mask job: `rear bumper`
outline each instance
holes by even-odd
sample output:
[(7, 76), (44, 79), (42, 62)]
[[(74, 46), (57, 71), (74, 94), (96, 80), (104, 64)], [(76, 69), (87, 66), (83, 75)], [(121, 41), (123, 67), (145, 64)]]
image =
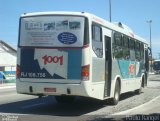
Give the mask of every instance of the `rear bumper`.
[[(82, 83), (78, 84), (65, 84), (49, 83), (45, 83), (37, 82), (39, 83), (29, 82), (23, 82), (18, 79), (17, 78), (16, 85), (17, 93), (25, 94), (36, 95), (68, 95), (83, 96), (88, 97), (89, 95), (88, 91), (90, 90), (85, 89), (86, 85), (85, 87), (86, 84)], [(55, 90), (48, 91), (44, 90), (47, 88), (48, 89), (53, 89)]]

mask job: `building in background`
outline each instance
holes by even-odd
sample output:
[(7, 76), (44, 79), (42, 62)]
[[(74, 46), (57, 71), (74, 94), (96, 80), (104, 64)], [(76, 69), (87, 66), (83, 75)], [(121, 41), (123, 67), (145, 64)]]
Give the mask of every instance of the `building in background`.
[(17, 53), (16, 49), (13, 48), (13, 47), (1, 40), (0, 41), (0, 83), (6, 83), (10, 82), (15, 81), (16, 69), (16, 65)]

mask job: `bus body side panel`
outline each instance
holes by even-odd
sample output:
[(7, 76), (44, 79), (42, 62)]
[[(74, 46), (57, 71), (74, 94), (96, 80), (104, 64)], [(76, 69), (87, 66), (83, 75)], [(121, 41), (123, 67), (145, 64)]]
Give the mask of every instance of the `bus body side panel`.
[(21, 49), (19, 48), (17, 48), (17, 65), (20, 66), (20, 61)]
[(103, 58), (92, 57), (92, 97), (97, 98), (103, 100), (104, 98), (104, 89), (105, 85), (104, 87), (105, 83), (105, 59)]
[(144, 69), (144, 62), (136, 62), (136, 75), (137, 79), (139, 77), (141, 77), (145, 70)]
[(101, 58), (94, 58), (93, 56), (92, 60), (93, 58), (92, 67), (92, 80), (93, 84), (95, 82), (104, 82), (105, 80), (105, 71), (104, 73), (105, 69), (105, 59)]
[[(118, 61), (114, 59), (112, 61), (112, 76), (111, 80), (112, 78), (111, 85), (111, 89), (110, 94), (111, 92), (110, 97), (111, 97), (115, 96), (114, 95), (115, 86), (116, 80), (118, 77), (122, 77), (121, 74), (118, 63)], [(122, 81), (121, 80), (121, 82), (122, 82)]]
[(145, 76), (144, 62), (145, 61), (139, 61), (141, 62), (137, 61), (136, 64), (136, 82), (138, 83), (135, 83), (135, 87), (139, 87), (139, 89), (140, 89), (143, 83), (146, 83), (144, 82), (142, 82), (142, 79), (144, 75), (144, 79), (145, 78), (144, 74)]
[(133, 91), (140, 88), (141, 84), (142, 68), (142, 63), (128, 60), (121, 60), (113, 59), (113, 63), (112, 67), (113, 65), (112, 74), (112, 87), (111, 93), (112, 97), (114, 93), (115, 83), (116, 79), (119, 77), (121, 80), (121, 93), (124, 93), (129, 91)]

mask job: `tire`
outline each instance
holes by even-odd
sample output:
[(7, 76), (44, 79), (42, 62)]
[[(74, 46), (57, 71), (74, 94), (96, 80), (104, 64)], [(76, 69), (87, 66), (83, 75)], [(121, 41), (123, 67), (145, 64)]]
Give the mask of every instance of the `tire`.
[(59, 103), (70, 103), (74, 102), (75, 98), (74, 96), (55, 96), (56, 101)]
[(138, 95), (142, 93), (142, 88), (146, 87), (145, 86), (146, 81), (145, 83), (146, 79), (145, 77), (142, 78), (141, 87), (139, 89), (135, 90), (135, 93)]
[(110, 104), (113, 105), (117, 105), (119, 101), (120, 97), (120, 85), (118, 80), (117, 79), (115, 86), (114, 97), (110, 99)]
[(139, 89), (135, 90), (135, 93), (138, 95), (142, 93), (142, 87)]
[(145, 79), (144, 86), (147, 87), (148, 75), (147, 71), (146, 73), (145, 71), (145, 78), (144, 76)]
[(139, 89), (135, 90), (135, 93), (138, 95), (142, 93), (142, 87), (144, 87), (144, 77), (141, 83), (141, 87)]

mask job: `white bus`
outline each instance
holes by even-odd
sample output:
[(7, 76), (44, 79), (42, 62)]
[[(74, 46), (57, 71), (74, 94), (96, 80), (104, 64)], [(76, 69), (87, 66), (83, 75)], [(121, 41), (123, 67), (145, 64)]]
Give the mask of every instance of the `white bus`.
[(127, 26), (120, 23), (114, 24), (106, 21), (94, 15), (83, 12), (41, 12), (39, 13), (25, 13), (20, 17), (19, 34), (17, 64), (17, 78), (16, 85), (18, 93), (42, 96), (49, 95), (54, 95), (58, 102), (73, 101), (76, 96), (88, 97), (103, 100), (110, 98), (112, 104), (117, 104), (119, 100), (120, 94), (131, 91), (135, 91), (140, 92), (142, 87), (145, 87), (147, 83), (148, 61), (148, 45), (146, 41), (132, 32)]

